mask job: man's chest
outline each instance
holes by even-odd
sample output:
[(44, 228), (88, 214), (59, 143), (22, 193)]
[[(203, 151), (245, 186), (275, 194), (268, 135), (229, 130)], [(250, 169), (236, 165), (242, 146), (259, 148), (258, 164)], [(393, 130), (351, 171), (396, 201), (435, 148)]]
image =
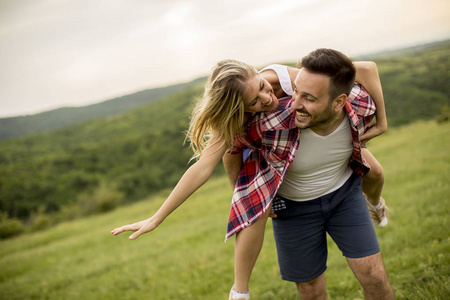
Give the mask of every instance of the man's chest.
[(301, 131), (300, 136), (300, 143), (291, 166), (289, 170), (300, 174), (306, 174), (324, 169), (334, 168), (346, 165), (353, 152), (353, 144), (352, 135), (348, 120), (345, 120), (332, 134), (325, 136), (318, 135), (309, 129)]

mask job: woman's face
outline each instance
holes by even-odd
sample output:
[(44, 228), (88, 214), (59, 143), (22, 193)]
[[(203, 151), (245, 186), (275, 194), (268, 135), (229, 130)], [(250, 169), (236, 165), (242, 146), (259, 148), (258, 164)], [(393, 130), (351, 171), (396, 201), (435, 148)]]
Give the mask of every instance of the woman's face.
[(244, 99), (245, 111), (248, 112), (256, 113), (264, 111), (271, 111), (276, 109), (279, 103), (277, 98), (274, 94), (272, 87), (268, 81), (263, 78), (260, 74), (256, 74), (256, 75), (250, 78), (245, 82), (247, 86), (246, 90), (244, 94)]

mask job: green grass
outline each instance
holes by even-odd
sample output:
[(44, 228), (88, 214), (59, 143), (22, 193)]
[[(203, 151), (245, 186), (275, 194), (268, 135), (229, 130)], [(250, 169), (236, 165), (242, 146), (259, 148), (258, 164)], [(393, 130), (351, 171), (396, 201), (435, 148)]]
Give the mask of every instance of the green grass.
[[(233, 280), (233, 240), (223, 243), (232, 191), (225, 176), (210, 181), (172, 215), (157, 230), (130, 242), (126, 233), (115, 237), (108, 232), (115, 227), (143, 219), (153, 214), (164, 200), (167, 193), (103, 215), (91, 217), (61, 224), (46, 231), (29, 234), (0, 242), (0, 299), (173, 299), (226, 299)], [(449, 299), (450, 249), (449, 213), (450, 187), (450, 124), (438, 125), (434, 122), (419, 122), (412, 125), (389, 131), (368, 146), (384, 167), (386, 179), (383, 195), (390, 209), (390, 223), (386, 228), (377, 230), (387, 271), (399, 299)], [(265, 244), (252, 276), (251, 285), (253, 299), (299, 299), (293, 283), (281, 281), (279, 274), (270, 220), (267, 225)], [(330, 299), (363, 299), (362, 292), (346, 262), (334, 244), (330, 242), (327, 276)]]

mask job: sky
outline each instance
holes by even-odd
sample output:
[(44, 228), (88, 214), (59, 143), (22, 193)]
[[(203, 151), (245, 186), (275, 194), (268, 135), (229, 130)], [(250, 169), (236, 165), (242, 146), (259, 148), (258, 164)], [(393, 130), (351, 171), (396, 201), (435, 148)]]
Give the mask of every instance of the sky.
[(216, 62), (228, 58), (240, 60), (260, 68), (271, 63), (295, 62), (314, 49), (324, 47), (337, 49), (351, 57), (411, 46), (450, 38), (450, 1), (446, 0), (255, 0), (54, 0), (0, 0), (0, 118), (32, 114), (68, 106), (84, 106), (143, 90), (192, 80), (207, 75)]

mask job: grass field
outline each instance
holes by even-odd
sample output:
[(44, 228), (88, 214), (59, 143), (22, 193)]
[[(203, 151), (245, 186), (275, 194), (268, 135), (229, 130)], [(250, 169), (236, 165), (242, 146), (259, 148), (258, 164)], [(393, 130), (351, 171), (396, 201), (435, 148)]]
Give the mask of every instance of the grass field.
[[(126, 234), (115, 237), (109, 233), (114, 227), (146, 218), (156, 211), (165, 198), (167, 192), (127, 207), (121, 208), (107, 214), (64, 223), (46, 231), (29, 234), (0, 242), (0, 299), (96, 299), (226, 299), (233, 280), (233, 240), (223, 243), (231, 195), (227, 178), (212, 179), (161, 225), (157, 230), (134, 241), (129, 241)], [(377, 230), (387, 270), (398, 299), (450, 299), (449, 277), (450, 273), (450, 228), (449, 224), (450, 176), (450, 124), (438, 125), (434, 122), (421, 122), (398, 129), (391, 130), (368, 146), (384, 167), (386, 179), (383, 195), (390, 209), (390, 223), (386, 228)], [(251, 279), (252, 299), (299, 299), (294, 284), (280, 280), (271, 225), (268, 220), (265, 243)], [(330, 299), (363, 299), (362, 293), (346, 262), (334, 244), (330, 242), (327, 276)]]

